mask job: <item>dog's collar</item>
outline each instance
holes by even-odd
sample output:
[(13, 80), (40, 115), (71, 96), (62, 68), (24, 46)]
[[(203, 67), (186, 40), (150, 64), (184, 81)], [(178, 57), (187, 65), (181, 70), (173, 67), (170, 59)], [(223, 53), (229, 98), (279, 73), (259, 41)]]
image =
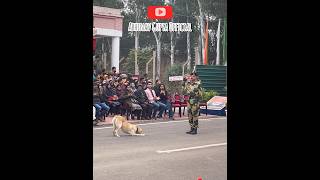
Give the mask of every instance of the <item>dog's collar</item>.
[(140, 133), (138, 132), (138, 128), (137, 126), (136, 133), (136, 134)]

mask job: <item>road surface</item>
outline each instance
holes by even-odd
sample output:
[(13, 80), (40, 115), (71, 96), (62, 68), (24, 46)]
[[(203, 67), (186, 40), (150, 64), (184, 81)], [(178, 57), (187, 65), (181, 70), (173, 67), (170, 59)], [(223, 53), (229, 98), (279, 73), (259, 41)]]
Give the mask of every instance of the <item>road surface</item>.
[(204, 120), (200, 120), (199, 125), (198, 135), (191, 135), (184, 133), (190, 129), (187, 120), (142, 124), (141, 126), (147, 136), (142, 137), (130, 136), (120, 132), (120, 138), (113, 137), (111, 127), (93, 128), (93, 149), (94, 153), (93, 180), (197, 180), (198, 176), (205, 180), (227, 180), (227, 119), (224, 117)]

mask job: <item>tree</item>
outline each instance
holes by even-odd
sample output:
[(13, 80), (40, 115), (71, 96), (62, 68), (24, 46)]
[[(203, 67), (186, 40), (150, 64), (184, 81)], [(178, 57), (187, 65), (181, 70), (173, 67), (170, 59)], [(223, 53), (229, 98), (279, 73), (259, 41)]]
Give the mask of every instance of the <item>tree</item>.
[[(224, 63), (225, 59), (221, 59), (220, 57), (221, 51), (221, 42), (220, 40), (222, 36), (226, 36), (226, 33), (224, 33), (225, 29), (224, 31), (225, 26), (220, 25), (223, 23), (227, 16), (227, 0), (214, 0), (210, 1), (206, 0), (201, 0), (201, 1), (204, 5), (202, 6), (203, 8), (204, 13), (206, 17), (209, 17), (209, 29), (214, 30), (215, 34), (215, 38), (211, 39), (217, 41), (217, 43), (215, 43), (215, 47), (211, 48), (211, 52), (207, 52), (212, 54), (212, 63), (210, 64), (217, 64), (219, 65)], [(222, 48), (225, 49), (225, 48), (226, 47)]]
[[(225, 64), (226, 55), (225, 54), (226, 50), (225, 46), (226, 42), (225, 24), (226, 14), (226, 0), (151, 0), (94, 0), (94, 5), (120, 9), (123, 16), (123, 32), (120, 41), (120, 57), (122, 58), (126, 57), (123, 65), (128, 63), (129, 59), (133, 61), (128, 64), (133, 65), (133, 71), (136, 60), (138, 66), (137, 69), (139, 73), (144, 71), (143, 65), (140, 58), (139, 51), (145, 48), (156, 49), (157, 54), (156, 59), (157, 78), (163, 77), (163, 69), (161, 65), (162, 72), (159, 65), (164, 64), (164, 59), (168, 60), (164, 71), (168, 71), (168, 67), (172, 64), (180, 66), (184, 63), (181, 61), (190, 61), (186, 69), (191, 69), (194, 64), (194, 57), (197, 52), (199, 53), (201, 60), (202, 58), (204, 45), (201, 46), (203, 38), (204, 26), (201, 26), (201, 22), (208, 17), (209, 21), (209, 37), (208, 60), (209, 64), (213, 64), (215, 62), (217, 55), (217, 33), (219, 21), (217, 20), (221, 19), (220, 27), (221, 37), (220, 49), (219, 51), (221, 55), (221, 64)], [(147, 22), (151, 23), (154, 21), (147, 19), (147, 7), (151, 5), (164, 5), (165, 2), (173, 4), (174, 18), (173, 16), (172, 22), (178, 23), (179, 22), (188, 22), (192, 24), (192, 33), (184, 32), (161, 33), (157, 32), (128, 32), (128, 28), (129, 22), (136, 22), (143, 23)], [(105, 50), (110, 50), (110, 46), (108, 40), (109, 38), (105, 38), (106, 42)], [(195, 52), (194, 48), (198, 46), (200, 47), (199, 51)], [(200, 12), (199, 3), (201, 6), (201, 14)], [(98, 40), (97, 45), (101, 42)], [(96, 50), (99, 50), (98, 45)], [(163, 21), (167, 23), (169, 21)], [(131, 58), (133, 52), (133, 58)]]
[[(161, 40), (162, 32), (157, 32), (153, 31), (154, 36), (156, 41), (156, 50), (157, 60), (156, 67), (157, 65), (156, 72), (156, 79), (160, 79), (160, 74), (161, 58), (161, 45), (162, 41)], [(154, 0), (153, 3), (153, 5), (164, 5), (165, 2), (162, 0)], [(157, 20), (156, 20), (156, 22), (161, 22)]]
[[(170, 32), (170, 38), (171, 50), (170, 54), (171, 53), (170, 57), (171, 61), (170, 60), (171, 67), (174, 63), (174, 54), (175, 42), (177, 41), (174, 41), (174, 36), (175, 32)], [(175, 5), (176, 0), (171, 0), (170, 4), (173, 6)], [(174, 17), (172, 17), (172, 21), (170, 22), (174, 22)]]
[[(144, 0), (127, 0), (127, 2), (125, 5), (122, 15), (124, 16), (123, 23), (123, 36), (121, 39), (121, 48), (120, 52), (121, 56), (128, 56), (129, 52), (129, 50), (133, 47), (135, 48), (135, 52), (138, 53), (138, 52), (140, 48), (149, 47), (153, 45), (151, 40), (153, 35), (149, 32), (132, 32), (128, 32), (128, 28), (129, 22), (143, 23), (148, 21), (146, 16), (147, 12), (147, 8), (151, 3), (151, 2)], [(136, 53), (134, 61), (137, 62), (136, 65), (140, 64), (138, 63), (139, 59)], [(139, 66), (136, 67), (137, 72), (134, 73), (136, 73), (140, 72), (139, 71)], [(144, 35), (140, 36), (141, 33)]]
[[(127, 4), (127, 8), (133, 10), (134, 10), (135, 22), (136, 23), (138, 23), (142, 21), (143, 19), (141, 16), (144, 11), (145, 13), (144, 1), (142, 0), (128, 0)], [(139, 45), (139, 38), (140, 32), (136, 31), (135, 33), (134, 31), (135, 41), (135, 60), (134, 58), (135, 66), (135, 73), (133, 74), (139, 75), (138, 57)]]
[[(141, 48), (137, 53), (137, 58), (139, 59), (138, 63), (139, 63), (138, 65), (140, 68), (139, 74), (144, 74), (145, 72), (146, 64), (152, 57), (152, 49), (150, 48)], [(127, 73), (134, 73), (135, 69), (134, 70), (135, 63), (134, 65), (135, 53), (135, 49), (130, 49), (128, 56), (128, 58), (123, 62), (122, 66), (125, 66), (126, 68)]]

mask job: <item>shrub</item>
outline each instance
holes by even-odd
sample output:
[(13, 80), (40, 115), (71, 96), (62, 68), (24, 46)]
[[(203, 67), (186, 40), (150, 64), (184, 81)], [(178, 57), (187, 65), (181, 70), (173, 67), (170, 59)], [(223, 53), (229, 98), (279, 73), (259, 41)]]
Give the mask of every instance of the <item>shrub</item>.
[(207, 102), (208, 101), (213, 97), (219, 95), (219, 93), (213, 90), (204, 90), (203, 94), (202, 101)]

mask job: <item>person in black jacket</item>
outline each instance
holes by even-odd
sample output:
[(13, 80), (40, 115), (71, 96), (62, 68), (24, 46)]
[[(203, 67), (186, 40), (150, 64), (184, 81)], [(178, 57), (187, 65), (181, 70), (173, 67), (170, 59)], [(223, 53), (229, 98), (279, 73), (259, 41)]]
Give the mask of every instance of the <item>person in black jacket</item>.
[(148, 99), (142, 86), (142, 84), (138, 84), (137, 89), (134, 93), (135, 96), (137, 101), (138, 101), (143, 110), (142, 111), (142, 119), (145, 119), (150, 120), (151, 118), (152, 110), (153, 106), (150, 104), (149, 103)]
[(156, 83), (156, 84), (153, 88), (156, 94), (159, 94), (160, 90), (160, 85), (162, 84), (159, 78), (158, 80), (157, 78)]
[(159, 84), (159, 90), (155, 92), (157, 93), (156, 94), (159, 98), (160, 96), (160, 102), (166, 105), (166, 110), (170, 111), (169, 112), (169, 119), (172, 120), (173, 120), (173, 113), (170, 98), (169, 100), (169, 95), (166, 89), (164, 84)]
[(110, 108), (110, 112), (113, 112), (115, 114), (120, 114), (120, 107), (121, 103), (118, 101), (118, 97), (114, 88), (113, 86), (112, 88), (112, 81), (109, 81), (107, 85), (105, 86), (103, 96), (102, 94), (103, 99), (103, 103), (104, 101)]

